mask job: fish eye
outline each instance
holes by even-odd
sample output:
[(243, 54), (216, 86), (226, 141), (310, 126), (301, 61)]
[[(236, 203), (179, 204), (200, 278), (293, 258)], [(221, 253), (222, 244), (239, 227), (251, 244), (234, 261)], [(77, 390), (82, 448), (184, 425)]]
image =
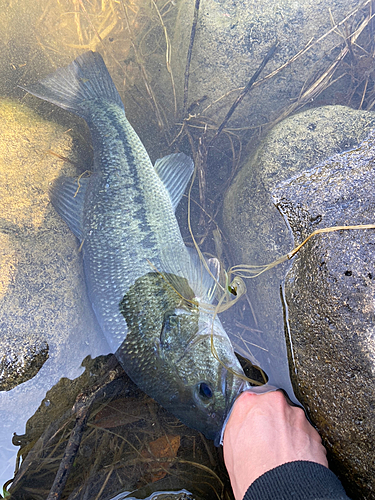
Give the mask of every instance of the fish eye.
[(199, 393), (200, 397), (204, 399), (208, 399), (212, 398), (213, 394), (213, 392), (209, 385), (207, 383), (203, 382), (202, 381), (199, 385)]

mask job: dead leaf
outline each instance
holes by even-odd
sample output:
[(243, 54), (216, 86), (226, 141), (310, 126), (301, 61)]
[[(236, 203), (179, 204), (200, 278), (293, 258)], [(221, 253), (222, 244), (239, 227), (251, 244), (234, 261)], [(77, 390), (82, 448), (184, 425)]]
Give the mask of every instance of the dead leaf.
[[(150, 458), (159, 459), (154, 462), (152, 461), (148, 463), (148, 471), (150, 475), (150, 479), (149, 482), (155, 482), (165, 477), (167, 473), (166, 469), (168, 469), (171, 464), (173, 459), (175, 459), (180, 445), (180, 435), (165, 435), (158, 439), (149, 443), (148, 446), (149, 451), (145, 449), (140, 452), (144, 458)], [(164, 458), (169, 460), (165, 462), (158, 461)]]

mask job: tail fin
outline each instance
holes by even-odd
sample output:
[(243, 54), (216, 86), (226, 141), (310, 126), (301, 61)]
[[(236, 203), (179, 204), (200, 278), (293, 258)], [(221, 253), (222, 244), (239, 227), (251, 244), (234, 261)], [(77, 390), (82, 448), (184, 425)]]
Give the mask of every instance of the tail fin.
[(84, 118), (86, 114), (84, 104), (85, 102), (97, 99), (107, 100), (115, 103), (122, 107), (123, 105), (120, 97), (103, 60), (100, 54), (89, 51), (78, 56), (71, 64), (66, 67), (61, 68), (36, 84), (21, 88), (42, 99), (50, 102), (62, 108), (72, 112)]

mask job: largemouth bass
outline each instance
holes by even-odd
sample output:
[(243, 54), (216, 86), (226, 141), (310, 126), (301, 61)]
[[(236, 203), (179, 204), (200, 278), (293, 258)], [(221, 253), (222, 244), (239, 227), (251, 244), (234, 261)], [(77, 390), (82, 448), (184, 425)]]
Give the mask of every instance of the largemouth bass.
[[(123, 104), (101, 56), (97, 53), (88, 52), (81, 55), (67, 67), (61, 68), (38, 83), (24, 88), (30, 93), (76, 114), (85, 119), (90, 129), (94, 153), (93, 175), (83, 179), (60, 178), (50, 191), (52, 204), (81, 243), (87, 288), (94, 312), (111, 348), (128, 374), (139, 387), (188, 425), (213, 438), (217, 435), (234, 400), (245, 383), (231, 372), (243, 373), (228, 337), (219, 319), (202, 306), (211, 302), (215, 283), (195, 253), (186, 248), (175, 215), (175, 211), (194, 169), (192, 159), (181, 153), (170, 155), (152, 164), (144, 146), (126, 118)], [(218, 356), (222, 364), (211, 353), (211, 335)]]

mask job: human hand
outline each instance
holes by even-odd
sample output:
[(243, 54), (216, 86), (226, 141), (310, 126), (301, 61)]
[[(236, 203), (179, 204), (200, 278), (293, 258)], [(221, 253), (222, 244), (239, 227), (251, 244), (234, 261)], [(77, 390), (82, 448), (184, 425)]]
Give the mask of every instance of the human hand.
[(316, 462), (327, 467), (326, 451), (321, 442), (320, 436), (307, 420), (303, 410), (289, 405), (281, 391), (277, 391), (259, 395), (248, 392), (242, 393), (236, 401), (225, 429), (223, 443), (224, 459), (230, 478), (236, 500), (241, 500), (252, 482), (266, 472), (284, 463), (301, 460)]

